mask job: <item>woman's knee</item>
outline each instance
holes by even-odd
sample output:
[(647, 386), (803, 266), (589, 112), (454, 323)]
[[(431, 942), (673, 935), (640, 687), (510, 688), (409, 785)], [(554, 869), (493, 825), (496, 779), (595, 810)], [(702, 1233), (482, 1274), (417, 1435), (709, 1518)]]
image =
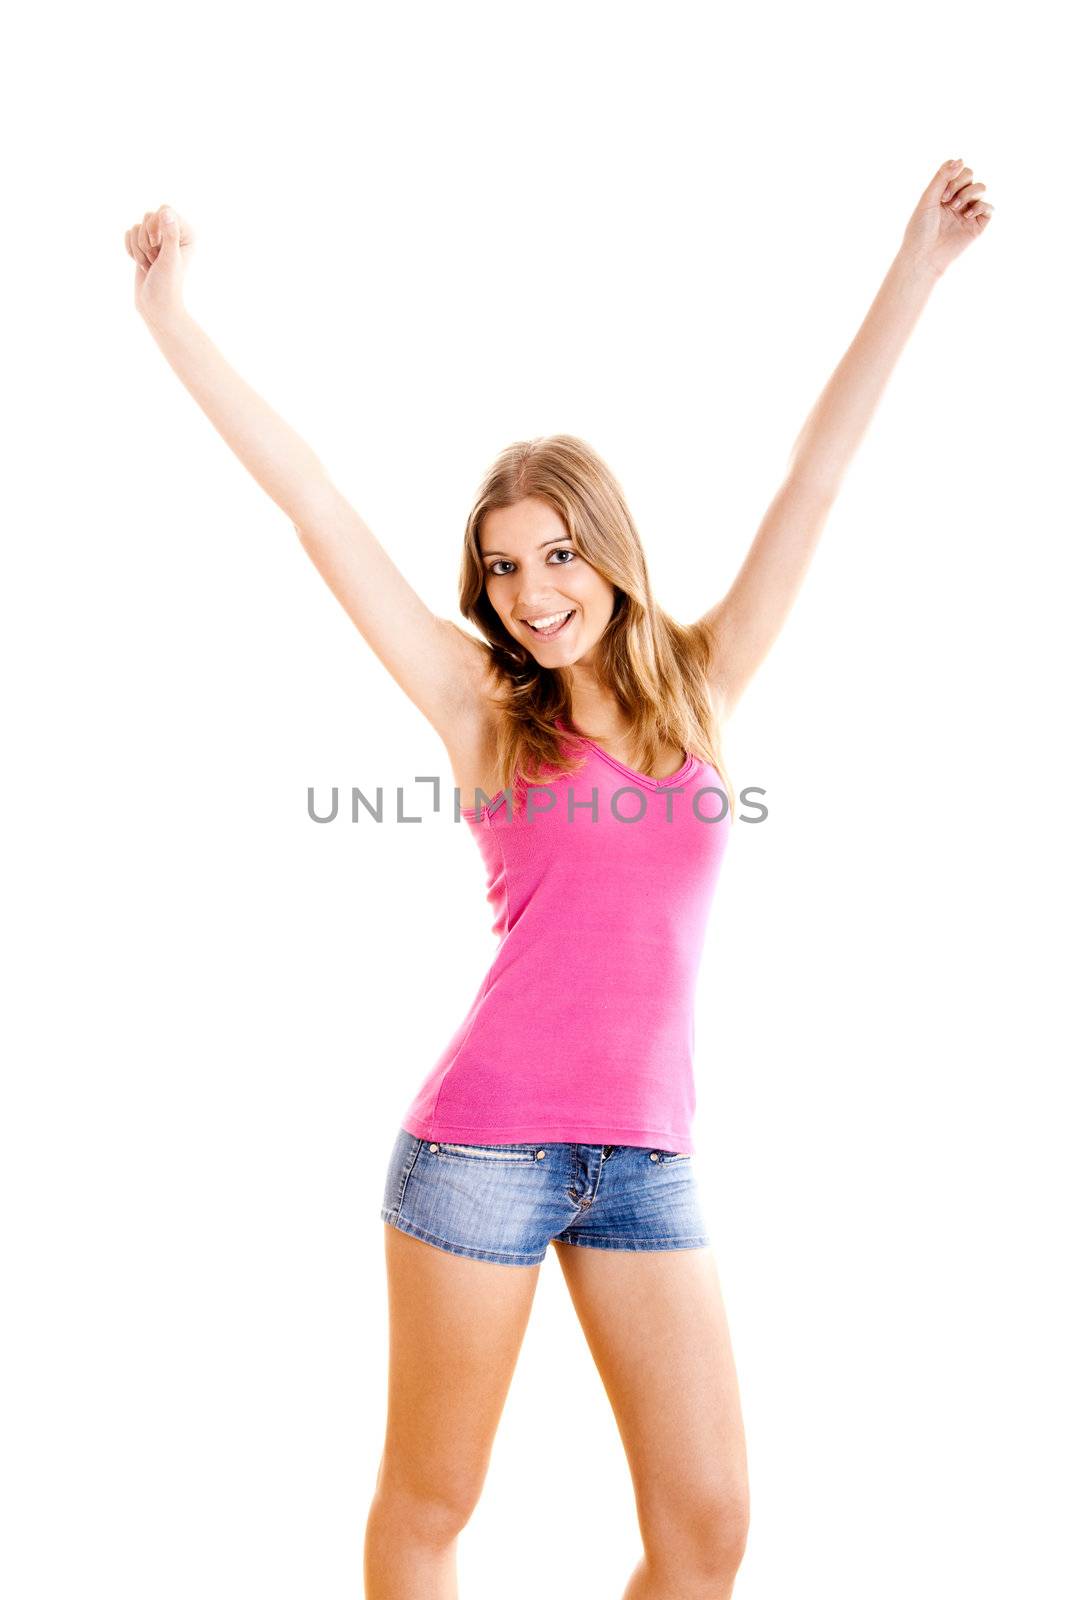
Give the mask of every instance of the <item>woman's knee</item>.
[(369, 1518), (384, 1532), (391, 1530), (400, 1535), (434, 1547), (444, 1547), (454, 1540), (470, 1520), (481, 1493), (481, 1483), (463, 1482), (453, 1479), (437, 1483), (406, 1480), (382, 1467)]
[(667, 1570), (684, 1569), (688, 1574), (722, 1578), (735, 1573), (741, 1564), (747, 1544), (750, 1509), (747, 1481), (729, 1484), (717, 1482), (702, 1489), (666, 1496), (652, 1517), (644, 1517), (646, 1549), (650, 1557)]

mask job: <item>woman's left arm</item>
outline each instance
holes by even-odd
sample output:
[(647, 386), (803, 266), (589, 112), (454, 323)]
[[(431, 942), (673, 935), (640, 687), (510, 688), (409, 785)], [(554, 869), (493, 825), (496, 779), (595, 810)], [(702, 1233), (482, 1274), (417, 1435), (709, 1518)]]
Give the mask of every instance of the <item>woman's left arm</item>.
[(766, 512), (741, 569), (725, 597), (695, 624), (711, 636), (710, 684), (722, 715), (728, 715), (781, 629), (796, 596), (850, 462), (864, 434), (896, 362), (935, 285), (951, 262), (985, 229), (993, 208), (979, 196), (985, 185), (973, 182), (972, 170), (958, 161), (945, 163), (930, 182), (907, 225), (901, 246), (860, 328), (815, 405), (794, 445), (784, 482)]

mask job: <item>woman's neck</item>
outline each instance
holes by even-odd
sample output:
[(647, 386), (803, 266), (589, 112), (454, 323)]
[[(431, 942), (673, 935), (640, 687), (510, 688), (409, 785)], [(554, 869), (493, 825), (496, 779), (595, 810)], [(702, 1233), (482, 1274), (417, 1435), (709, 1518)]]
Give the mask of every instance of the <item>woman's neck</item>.
[(616, 699), (603, 695), (595, 699), (587, 697), (572, 697), (571, 710), (571, 722), (576, 731), (601, 741), (625, 741), (629, 732), (629, 726)]
[(593, 669), (577, 663), (570, 671), (571, 722), (576, 730), (588, 736), (612, 740), (626, 740), (629, 726), (616, 696), (603, 682)]

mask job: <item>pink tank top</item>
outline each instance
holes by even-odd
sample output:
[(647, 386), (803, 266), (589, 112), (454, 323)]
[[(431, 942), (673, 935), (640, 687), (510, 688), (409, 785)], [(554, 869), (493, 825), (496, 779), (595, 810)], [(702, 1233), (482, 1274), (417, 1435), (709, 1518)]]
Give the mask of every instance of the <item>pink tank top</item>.
[(714, 767), (689, 754), (676, 774), (658, 781), (636, 772), (581, 735), (570, 735), (586, 758), (581, 769), (545, 783), (501, 791), (482, 807), (462, 809), (484, 857), (498, 947), (470, 1008), (410, 1104), (401, 1126), (415, 1137), (461, 1143), (557, 1142), (629, 1144), (692, 1153), (694, 997), (710, 906), (731, 824), (721, 777)]

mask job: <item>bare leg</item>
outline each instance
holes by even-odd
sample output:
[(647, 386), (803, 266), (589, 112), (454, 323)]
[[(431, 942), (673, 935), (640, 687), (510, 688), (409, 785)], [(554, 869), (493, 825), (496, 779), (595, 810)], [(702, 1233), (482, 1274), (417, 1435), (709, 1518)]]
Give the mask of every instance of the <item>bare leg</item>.
[(388, 1405), (385, 1443), (364, 1539), (365, 1600), (457, 1600), (456, 1541), (476, 1506), (488, 1468), (491, 1449), (532, 1307), (539, 1267), (517, 1267), (474, 1260), (447, 1252), (384, 1223), (390, 1320)]
[(747, 1456), (736, 1373), (716, 1268), (710, 1248), (639, 1252), (581, 1247), (555, 1241), (565, 1280), (614, 1412), (633, 1479), (644, 1556), (625, 1590), (623, 1600), (729, 1600), (749, 1529)]

